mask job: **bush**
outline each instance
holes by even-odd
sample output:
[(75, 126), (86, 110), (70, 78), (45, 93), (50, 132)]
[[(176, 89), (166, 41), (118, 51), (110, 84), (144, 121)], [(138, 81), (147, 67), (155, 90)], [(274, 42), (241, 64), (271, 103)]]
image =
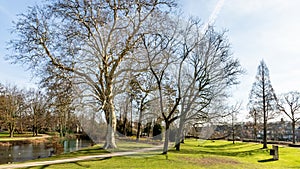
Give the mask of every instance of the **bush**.
[(153, 127), (153, 139), (156, 140), (162, 140), (162, 133), (161, 135), (162, 131), (162, 126), (160, 124), (156, 123)]

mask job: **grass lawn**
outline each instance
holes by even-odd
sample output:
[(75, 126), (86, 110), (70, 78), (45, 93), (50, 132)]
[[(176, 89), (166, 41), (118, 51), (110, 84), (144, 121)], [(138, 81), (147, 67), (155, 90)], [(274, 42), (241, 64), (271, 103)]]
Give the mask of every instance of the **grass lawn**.
[[(77, 169), (90, 168), (94, 169), (103, 168), (143, 168), (156, 169), (168, 168), (173, 169), (178, 168), (187, 169), (194, 168), (229, 169), (258, 169), (262, 168), (266, 169), (289, 168), (300, 168), (300, 149), (280, 146), (279, 149), (279, 160), (275, 161), (271, 160), (272, 156), (269, 155), (269, 150), (261, 149), (262, 144), (237, 142), (233, 145), (232, 142), (224, 141), (201, 141), (193, 139), (188, 139), (182, 146), (182, 150), (178, 152), (172, 149), (169, 152), (167, 160), (165, 155), (154, 154), (150, 155), (139, 155), (119, 157), (114, 157), (106, 159), (97, 159), (89, 161), (83, 161), (63, 164), (59, 164), (39, 167), (32, 167), (32, 169), (52, 169), (56, 168), (71, 169)], [(81, 151), (54, 157), (51, 159), (57, 159), (85, 155), (89, 155), (107, 153), (98, 146), (92, 148), (81, 150)], [(140, 147), (147, 147), (147, 145), (143, 145)], [(41, 160), (50, 160), (48, 159), (38, 159)], [(268, 145), (270, 149), (273, 146)], [(133, 146), (133, 145), (128, 145), (128, 147)]]
[(36, 139), (47, 136), (48, 135), (44, 135), (38, 134), (40, 135), (34, 137), (33, 138), (32, 133), (29, 132), (20, 134), (16, 133), (14, 133), (14, 137), (10, 138), (12, 137), (9, 137), (9, 133), (7, 132), (1, 132), (0, 135), (0, 142), (15, 141), (22, 141), (27, 140)]

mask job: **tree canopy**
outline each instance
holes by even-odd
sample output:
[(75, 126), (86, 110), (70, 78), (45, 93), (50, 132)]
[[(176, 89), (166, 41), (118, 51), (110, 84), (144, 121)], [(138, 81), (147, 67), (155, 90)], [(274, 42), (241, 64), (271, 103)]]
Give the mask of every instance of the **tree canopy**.
[[(15, 52), (8, 57), (12, 61), (25, 64), (32, 70), (41, 77), (43, 86), (52, 94), (54, 100), (61, 100), (62, 105), (56, 105), (57, 112), (73, 104), (75, 109), (90, 106), (90, 110), (103, 113), (106, 121), (107, 127), (104, 148), (116, 148), (115, 138), (117, 122), (115, 103), (119, 96), (130, 91), (130, 97), (134, 95), (140, 110), (140, 120), (146, 103), (150, 105), (151, 99), (158, 103), (159, 108), (156, 119), (163, 119), (165, 124), (166, 132), (164, 152), (168, 151), (168, 130), (172, 123), (180, 118), (183, 125), (189, 121), (203, 119), (204, 109), (212, 103), (214, 99), (221, 97), (227, 97), (226, 91), (229, 87), (238, 83), (238, 76), (243, 72), (238, 59), (234, 58), (230, 50), (230, 44), (224, 32), (215, 31), (214, 27), (209, 27), (203, 35), (201, 22), (197, 19), (191, 19), (186, 21), (174, 12), (177, 8), (175, 0), (148, 0), (132, 1), (100, 0), (96, 1), (76, 0), (54, 0), (42, 5), (30, 7), (26, 13), (20, 15), (13, 31), (17, 36), (10, 43), (10, 49)], [(138, 81), (146, 82), (150, 80), (149, 86)], [(131, 97), (131, 112), (133, 107)], [(127, 86), (131, 86), (131, 91)]]

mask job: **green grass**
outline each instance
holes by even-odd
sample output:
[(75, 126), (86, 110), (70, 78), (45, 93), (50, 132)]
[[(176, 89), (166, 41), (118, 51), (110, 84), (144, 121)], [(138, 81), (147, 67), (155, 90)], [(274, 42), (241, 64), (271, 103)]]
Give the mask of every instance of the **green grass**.
[[(139, 156), (139, 155), (119, 157), (115, 157), (104, 159), (97, 159), (93, 160), (62, 164), (38, 167), (31, 167), (34, 169), (43, 169), (41, 168), (52, 169), (57, 168), (72, 169), (95, 168), (93, 169), (104, 168), (147, 168), (154, 169), (171, 168), (169, 169), (180, 168), (184, 169), (193, 168), (230, 169), (261, 169), (259, 168), (273, 169), (300, 168), (300, 149), (280, 146), (279, 149), (279, 160), (275, 161), (271, 160), (272, 156), (269, 155), (269, 149), (261, 149), (262, 145), (261, 144), (236, 142), (236, 144), (232, 144), (232, 142), (224, 141), (197, 141), (194, 139), (189, 139), (182, 146), (182, 150), (178, 152), (172, 149), (169, 152), (167, 160), (165, 155), (156, 154)], [(72, 153), (58, 156), (52, 158), (58, 159), (85, 155), (89, 155), (107, 153), (107, 152), (98, 146)], [(136, 147), (147, 147), (147, 144), (140, 145), (128, 143), (123, 143), (123, 147), (127, 146), (128, 150), (132, 146), (136, 145)], [(125, 148), (120, 150), (125, 152)], [(267, 146), (270, 148), (273, 146), (269, 145)], [(41, 159), (45, 161), (50, 159)]]
[(80, 150), (73, 152), (62, 154), (54, 156), (53, 156), (46, 158), (42, 158), (28, 161), (31, 162), (40, 161), (51, 160), (55, 160), (64, 159), (73, 158), (81, 156), (97, 155), (111, 153), (107, 151), (103, 149), (102, 149), (100, 145), (95, 145), (95, 146), (87, 148), (84, 148)]
[[(32, 136), (32, 133), (21, 133), (23, 134), (14, 133), (14, 137), (27, 137)], [(4, 138), (8, 138), (9, 137), (9, 133), (7, 132), (0, 132), (0, 139)]]
[(12, 137), (9, 137), (9, 133), (7, 132), (1, 132), (0, 135), (0, 142), (18, 141), (21, 141), (28, 140), (41, 138), (44, 135), (40, 135), (33, 137), (31, 132), (21, 133), (23, 134), (14, 133), (14, 137), (10, 138)]

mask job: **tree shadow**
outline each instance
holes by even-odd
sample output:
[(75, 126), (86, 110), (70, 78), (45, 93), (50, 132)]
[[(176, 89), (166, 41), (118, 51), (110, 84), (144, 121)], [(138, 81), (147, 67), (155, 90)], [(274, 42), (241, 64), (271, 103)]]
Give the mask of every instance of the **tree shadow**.
[[(81, 164), (80, 162), (85, 162), (83, 161), (78, 161), (74, 162), (65, 162), (67, 163), (74, 164), (81, 167), (86, 168), (90, 168), (90, 165)], [(105, 158), (100, 158), (88, 160), (89, 161), (99, 161), (106, 160), (111, 158), (113, 157), (103, 157)], [(39, 169), (44, 169), (50, 166), (52, 165), (44, 165), (43, 166), (39, 166)], [(34, 168), (38, 167), (36, 166), (32, 166), (34, 167), (27, 167), (27, 169)], [(62, 163), (57, 163), (60, 164), (64, 164)], [(53, 165), (57, 165), (55, 164), (51, 164)]]
[(90, 168), (90, 165), (85, 165), (78, 162), (69, 162), (71, 163), (81, 167), (88, 168)]
[(261, 163), (270, 162), (277, 161), (279, 161), (272, 158), (269, 159), (259, 160), (257, 161)]
[(243, 157), (253, 155), (257, 153), (259, 153), (265, 150), (263, 150), (259, 148), (255, 148), (257, 149), (253, 149), (244, 151), (232, 151), (234, 152), (218, 150), (214, 151), (210, 150), (208, 151), (202, 150), (198, 150), (192, 149), (194, 150), (183, 149), (179, 151), (171, 150), (169, 150), (175, 153), (186, 154), (208, 154), (213, 155), (230, 156), (236, 156)]
[[(215, 149), (224, 148), (222, 149), (235, 147), (237, 146), (247, 146), (246, 144), (242, 143), (238, 143), (232, 144), (232, 142), (227, 142), (229, 143), (218, 145), (202, 145), (204, 146), (200, 145), (199, 146), (199, 147), (210, 148)], [(238, 148), (240, 147), (236, 147)]]
[[(42, 166), (38, 166), (38, 169), (44, 169), (50, 166), (48, 165), (44, 165)], [(25, 169), (37, 168), (37, 166), (33, 166), (32, 167), (28, 167)]]

